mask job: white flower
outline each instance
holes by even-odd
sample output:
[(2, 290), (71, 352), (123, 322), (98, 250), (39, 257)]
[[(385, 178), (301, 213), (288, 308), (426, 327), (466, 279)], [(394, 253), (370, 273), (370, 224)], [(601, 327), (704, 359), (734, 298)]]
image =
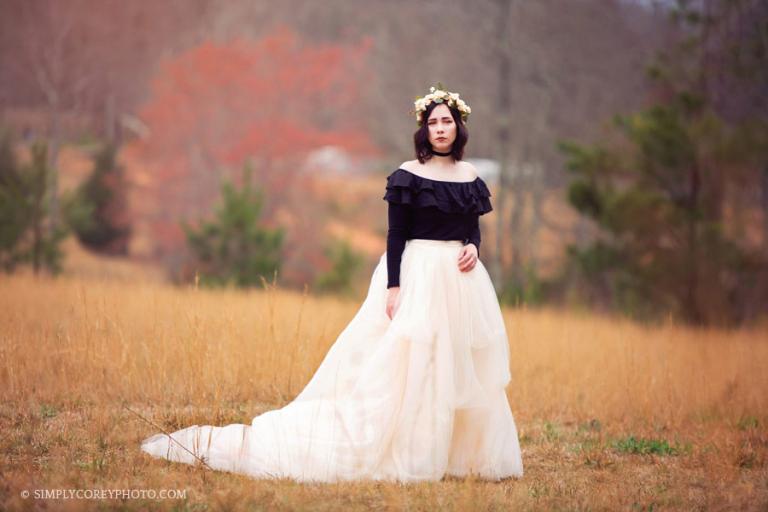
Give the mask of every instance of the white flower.
[(417, 98), (414, 102), (414, 109), (417, 121), (421, 125), (422, 121), (421, 117), (423, 113), (432, 102), (440, 103), (444, 103), (453, 108), (457, 108), (462, 115), (463, 120), (467, 118), (471, 112), (471, 108), (467, 105), (465, 101), (461, 99), (459, 93), (442, 90), (432, 86), (429, 93), (423, 97)]

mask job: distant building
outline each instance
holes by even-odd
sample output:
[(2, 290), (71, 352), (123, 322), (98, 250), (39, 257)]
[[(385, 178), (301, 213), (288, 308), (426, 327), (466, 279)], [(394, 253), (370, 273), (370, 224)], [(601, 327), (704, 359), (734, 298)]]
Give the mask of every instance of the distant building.
[(341, 147), (328, 145), (311, 151), (305, 159), (302, 168), (302, 172), (306, 172), (336, 174), (355, 174), (360, 172), (360, 168), (357, 160), (347, 151)]

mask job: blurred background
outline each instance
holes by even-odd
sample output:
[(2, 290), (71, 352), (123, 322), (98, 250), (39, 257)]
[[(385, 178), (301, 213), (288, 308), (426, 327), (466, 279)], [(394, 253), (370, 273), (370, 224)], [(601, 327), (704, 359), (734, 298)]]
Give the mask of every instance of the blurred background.
[(757, 0), (639, 1), (622, 0), (326, 1), (180, 0), (3, 0), (0, 4), (0, 266), (3, 270), (132, 281), (144, 279), (181, 285), (260, 287), (267, 281), (289, 289), (364, 298), (372, 271), (386, 249), (386, 176), (413, 157), (413, 100), (439, 81), (471, 104), (467, 156), (492, 190), (493, 213), (481, 217), (483, 261), (504, 304), (521, 307), (548, 306), (613, 312), (645, 322), (674, 319), (694, 325), (741, 325), (765, 320), (768, 309), (768, 3)]

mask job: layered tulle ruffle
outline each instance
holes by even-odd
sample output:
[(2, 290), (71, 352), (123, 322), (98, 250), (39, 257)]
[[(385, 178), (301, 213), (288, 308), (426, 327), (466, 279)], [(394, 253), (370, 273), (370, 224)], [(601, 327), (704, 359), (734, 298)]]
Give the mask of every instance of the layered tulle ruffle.
[(191, 464), (200, 456), (211, 468), (242, 473), (258, 478), (287, 477), (300, 481), (377, 480), (407, 481), (438, 480), (447, 475), (463, 476), (472, 473), (489, 480), (522, 475), (523, 471), (518, 435), (505, 390), (510, 380), (508, 339), (494, 288), (481, 261), (470, 272), (460, 272), (457, 265), (461, 241), (408, 240), (402, 258), (398, 310), (390, 321), (386, 314), (387, 280), (386, 253), (382, 255), (373, 273), (367, 297), (352, 320), (339, 335), (304, 390), (287, 406), (254, 417), (250, 425), (192, 426), (173, 433), (173, 442), (162, 433), (143, 440), (142, 449), (155, 456)]

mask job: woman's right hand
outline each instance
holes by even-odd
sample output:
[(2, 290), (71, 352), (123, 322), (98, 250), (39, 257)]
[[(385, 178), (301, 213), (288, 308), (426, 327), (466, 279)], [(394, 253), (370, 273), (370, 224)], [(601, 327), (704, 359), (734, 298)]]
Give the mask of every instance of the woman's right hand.
[(398, 305), (398, 301), (400, 286), (388, 288), (387, 292), (386, 309), (386, 313), (390, 320), (392, 319), (397, 309)]

